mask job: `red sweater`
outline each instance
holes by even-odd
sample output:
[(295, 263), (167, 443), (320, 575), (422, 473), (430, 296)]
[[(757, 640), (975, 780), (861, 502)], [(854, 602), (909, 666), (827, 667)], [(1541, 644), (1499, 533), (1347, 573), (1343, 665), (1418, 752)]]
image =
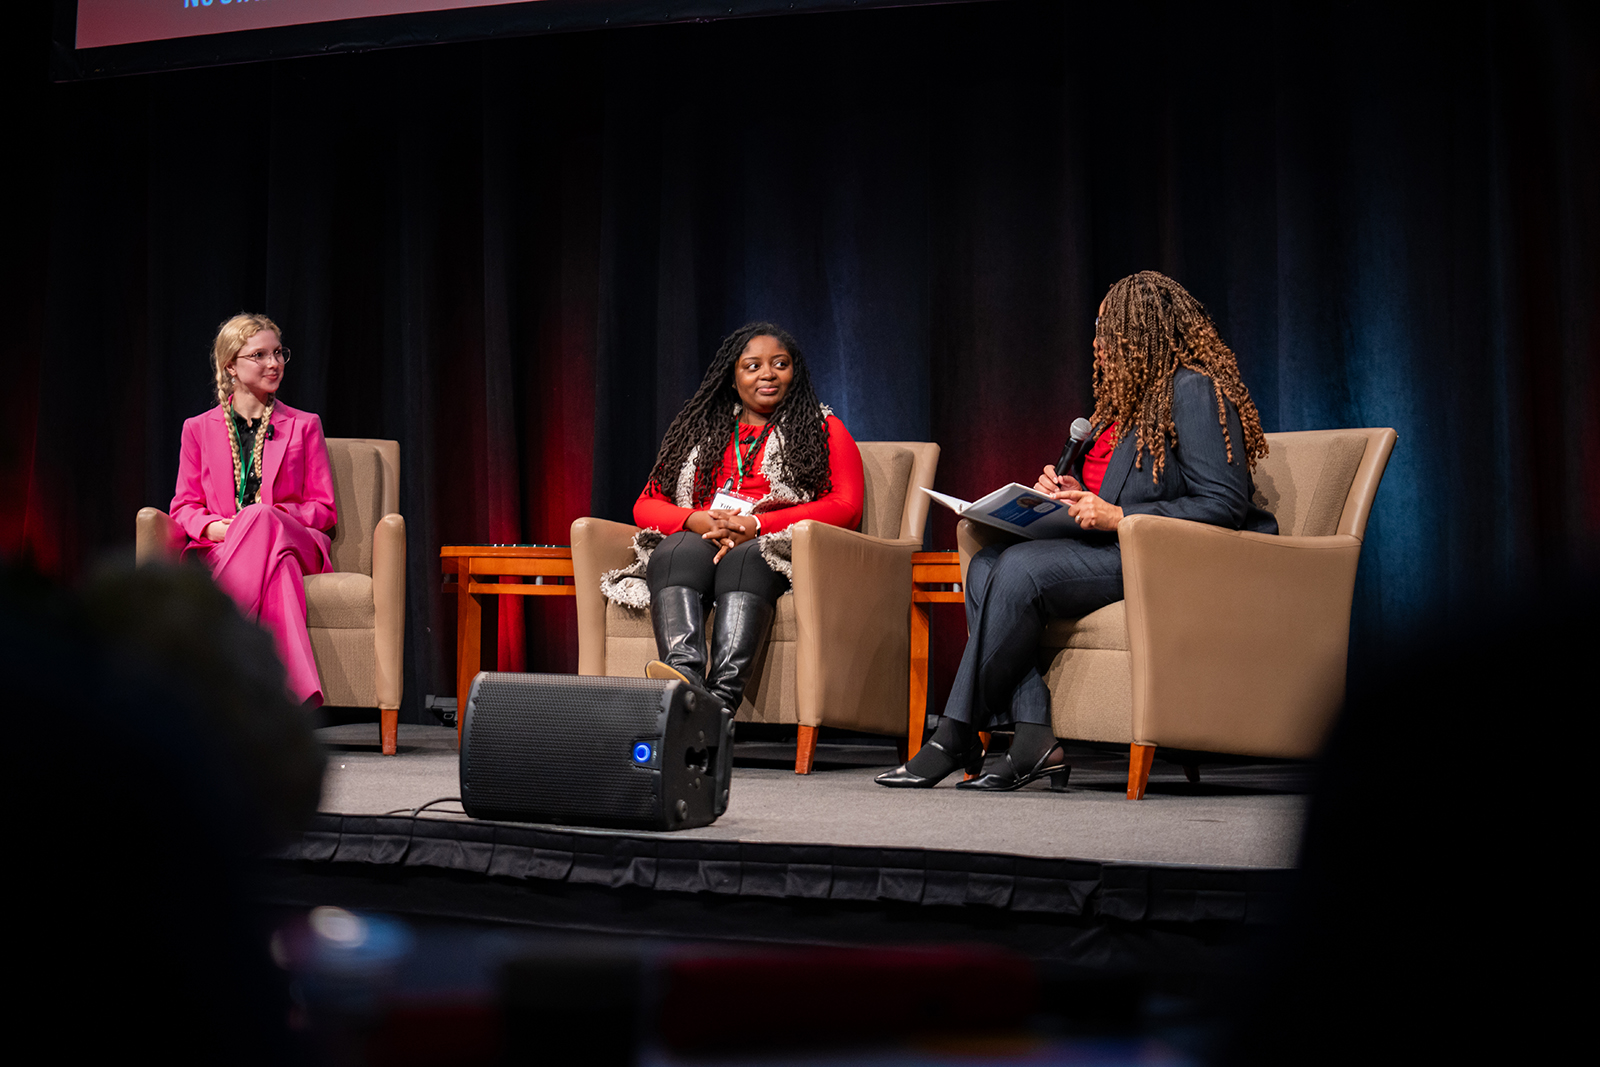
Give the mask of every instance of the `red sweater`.
[(1086, 454), (1083, 461), (1083, 485), (1088, 491), (1099, 495), (1105, 473), (1114, 450), (1112, 443), (1116, 426), (1114, 421), (1099, 435)]
[[(761, 534), (774, 533), (804, 519), (812, 519), (853, 530), (860, 524), (864, 501), (864, 477), (859, 450), (843, 423), (830, 414), (827, 419), (831, 491), (815, 501), (790, 505), (759, 513)], [(647, 485), (635, 505), (633, 513), (636, 526), (659, 529), (665, 536), (681, 531), (693, 510), (676, 506), (671, 499)], [(768, 480), (759, 471), (767, 445), (763, 445), (751, 464), (756, 470), (747, 469), (740, 489), (741, 495), (763, 499), (770, 491)], [(717, 478), (719, 486), (737, 474), (734, 441), (730, 435)], [(738, 431), (747, 442), (759, 436), (761, 428), (739, 424)], [(710, 503), (708, 499), (697, 502), (701, 511)]]

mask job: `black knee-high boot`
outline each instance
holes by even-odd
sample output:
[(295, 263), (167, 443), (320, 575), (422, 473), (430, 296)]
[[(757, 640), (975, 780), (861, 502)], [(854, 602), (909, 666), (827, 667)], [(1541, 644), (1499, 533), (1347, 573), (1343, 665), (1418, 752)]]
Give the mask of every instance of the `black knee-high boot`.
[(736, 715), (756, 658), (764, 647), (775, 612), (774, 605), (755, 593), (735, 591), (722, 594), (717, 601), (711, 637), (707, 689)]
[(679, 679), (701, 689), (706, 686), (705, 615), (703, 597), (698, 590), (685, 586), (671, 586), (654, 591), (651, 597), (651, 619), (660, 659), (647, 664), (646, 677), (668, 680)]

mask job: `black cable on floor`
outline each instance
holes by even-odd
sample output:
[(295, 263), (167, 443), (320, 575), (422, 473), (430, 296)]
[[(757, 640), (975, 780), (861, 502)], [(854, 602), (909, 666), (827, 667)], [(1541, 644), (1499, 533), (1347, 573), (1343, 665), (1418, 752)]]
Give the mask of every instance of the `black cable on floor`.
[[(383, 813), (387, 815), (403, 814), (408, 813), (414, 816), (419, 814), (437, 804), (449, 802), (462, 803), (461, 797), (447, 796), (434, 799), (420, 806), (407, 809), (396, 809)], [(464, 809), (460, 814), (465, 814)]]

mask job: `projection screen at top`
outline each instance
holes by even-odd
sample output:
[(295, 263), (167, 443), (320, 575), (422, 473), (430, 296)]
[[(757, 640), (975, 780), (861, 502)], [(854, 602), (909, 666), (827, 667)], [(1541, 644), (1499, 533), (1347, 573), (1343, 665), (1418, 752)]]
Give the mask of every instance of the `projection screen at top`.
[(410, 14), (526, 3), (530, 0), (78, 0), (74, 48), (83, 49), (285, 26), (400, 14)]

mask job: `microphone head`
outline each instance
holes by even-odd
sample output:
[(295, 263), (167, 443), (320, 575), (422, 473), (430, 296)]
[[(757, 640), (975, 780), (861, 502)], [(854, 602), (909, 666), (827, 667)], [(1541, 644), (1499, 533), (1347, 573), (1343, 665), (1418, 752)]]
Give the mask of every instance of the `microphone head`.
[(1087, 418), (1079, 417), (1072, 422), (1069, 432), (1070, 438), (1074, 441), (1082, 441), (1088, 438), (1092, 430), (1092, 425)]

